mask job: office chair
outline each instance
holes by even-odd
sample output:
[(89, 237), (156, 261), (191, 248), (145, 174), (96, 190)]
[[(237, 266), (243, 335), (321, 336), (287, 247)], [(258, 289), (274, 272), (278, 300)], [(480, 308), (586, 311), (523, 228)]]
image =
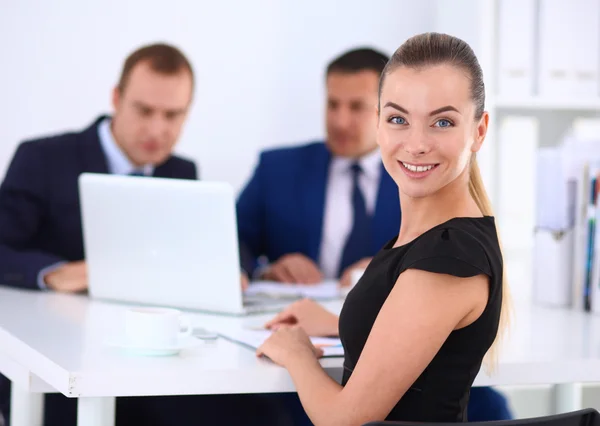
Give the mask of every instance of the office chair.
[[(469, 422), (464, 424), (470, 426), (600, 426), (600, 414), (596, 409), (588, 408), (567, 413), (538, 417), (510, 420), (505, 420), (481, 422)], [(363, 426), (457, 426), (457, 423), (429, 423), (415, 422), (393, 421), (376, 421), (364, 424)]]

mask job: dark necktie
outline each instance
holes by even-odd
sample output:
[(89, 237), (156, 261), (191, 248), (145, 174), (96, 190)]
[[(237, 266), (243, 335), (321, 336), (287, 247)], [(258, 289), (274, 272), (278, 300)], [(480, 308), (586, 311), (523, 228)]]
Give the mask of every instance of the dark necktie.
[(131, 172), (130, 171), (129, 176), (136, 176), (140, 177), (145, 176), (143, 172), (144, 171), (137, 170), (135, 170)]
[(364, 258), (372, 255), (371, 250), (371, 219), (367, 212), (365, 200), (363, 193), (359, 185), (359, 177), (362, 172), (362, 168), (359, 164), (355, 163), (350, 167), (353, 174), (352, 202), (353, 214), (353, 225), (347, 239), (342, 252), (338, 274), (339, 277), (347, 267)]

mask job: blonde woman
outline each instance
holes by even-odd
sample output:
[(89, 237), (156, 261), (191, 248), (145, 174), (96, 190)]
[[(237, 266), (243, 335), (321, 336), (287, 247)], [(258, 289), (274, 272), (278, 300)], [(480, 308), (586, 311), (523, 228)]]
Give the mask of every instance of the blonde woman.
[[(256, 351), (289, 370), (305, 411), (316, 425), (360, 425), (373, 420), (406, 420), (428, 422), (464, 422), (472, 383), (502, 327), (506, 301), (503, 279), (503, 259), (495, 223), (475, 158), (485, 139), (489, 117), (484, 108), (485, 94), (481, 67), (468, 43), (449, 35), (428, 33), (412, 37), (399, 47), (387, 64), (380, 79), (378, 111), (378, 142), (385, 168), (398, 186), (402, 216), (399, 232), (372, 260), (361, 279), (346, 299), (339, 320), (317, 305), (307, 301), (301, 310), (311, 312), (299, 324), (293, 307), (274, 318), (268, 325), (275, 333)], [(345, 349), (344, 375), (341, 386), (327, 375), (318, 362), (320, 351), (311, 344), (307, 334), (316, 331), (320, 334), (339, 334)]]

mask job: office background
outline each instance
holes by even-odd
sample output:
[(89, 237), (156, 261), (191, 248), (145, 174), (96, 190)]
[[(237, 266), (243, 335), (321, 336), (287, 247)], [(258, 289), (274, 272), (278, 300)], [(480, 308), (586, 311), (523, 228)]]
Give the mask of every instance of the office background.
[[(424, 31), (444, 31), (465, 39), (475, 50), (484, 69), (488, 91), (487, 109), (493, 114), (490, 132), (480, 156), (481, 168), (501, 225), (509, 275), (516, 301), (532, 300), (531, 259), (535, 221), (535, 159), (537, 147), (558, 144), (580, 118), (600, 117), (600, 99), (598, 70), (600, 45), (600, 0), (379, 0), (373, 3), (362, 0), (293, 1), (273, 0), (200, 2), (144, 0), (77, 2), (73, 0), (1, 2), (0, 18), (1, 86), (0, 173), (2, 177), (18, 143), (26, 138), (87, 127), (98, 114), (110, 111), (110, 96), (125, 56), (141, 44), (162, 40), (179, 46), (193, 62), (197, 78), (194, 103), (176, 151), (194, 159), (200, 166), (203, 179), (227, 181), (238, 191), (250, 175), (260, 150), (268, 147), (293, 144), (324, 137), (324, 67), (331, 58), (346, 49), (360, 45), (374, 46), (390, 54), (409, 36)], [(550, 402), (549, 387), (507, 389), (518, 416), (544, 414)], [(600, 389), (592, 385), (584, 389), (584, 405), (599, 407)]]

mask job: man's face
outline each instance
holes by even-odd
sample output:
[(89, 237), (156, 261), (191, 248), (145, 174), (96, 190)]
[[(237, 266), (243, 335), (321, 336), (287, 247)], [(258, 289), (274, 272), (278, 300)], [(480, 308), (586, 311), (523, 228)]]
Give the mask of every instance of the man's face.
[(114, 114), (112, 124), (112, 130), (116, 141), (132, 163), (137, 166), (149, 164), (159, 165), (168, 159), (179, 137), (188, 112), (192, 96), (192, 77), (188, 70), (182, 70), (175, 74), (165, 74), (154, 71), (147, 62), (140, 62), (132, 69), (123, 89), (115, 88), (113, 94)]
[(377, 126), (377, 115), (376, 110), (377, 104), (379, 76), (375, 71), (366, 70), (351, 73), (331, 71), (326, 80), (327, 90), (326, 124), (327, 134), (327, 144), (329, 149), (333, 154), (338, 156), (358, 158), (377, 148), (376, 138)]

